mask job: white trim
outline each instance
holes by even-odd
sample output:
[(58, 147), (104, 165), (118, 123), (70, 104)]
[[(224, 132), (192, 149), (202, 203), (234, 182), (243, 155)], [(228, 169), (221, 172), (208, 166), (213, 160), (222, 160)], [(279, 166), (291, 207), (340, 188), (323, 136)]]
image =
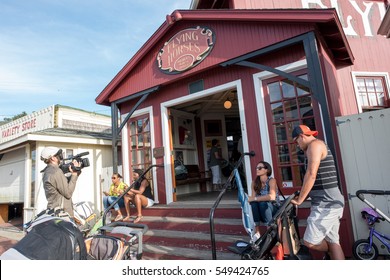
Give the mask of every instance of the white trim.
[[(258, 120), (260, 128), (260, 136), (261, 141), (264, 160), (268, 162), (273, 166), (272, 158), (271, 145), (269, 139), (269, 133), (268, 126), (267, 117), (264, 100), (264, 94), (262, 84), (263, 80), (278, 76), (276, 74), (268, 71), (262, 71), (264, 72), (257, 73), (253, 75), (253, 79), (255, 91), (255, 95), (256, 103), (258, 110)], [(307, 68), (307, 63), (306, 59), (298, 61), (275, 68), (287, 73), (296, 71)]]
[[(127, 125), (126, 125), (122, 134), (122, 151), (123, 167), (124, 179), (128, 181), (125, 182), (131, 182), (130, 177), (130, 173), (129, 169), (130, 165), (130, 162), (128, 154), (129, 148), (130, 147), (128, 134)], [(148, 115), (149, 117), (150, 134), (151, 140), (151, 151), (153, 154), (153, 149), (155, 146), (155, 142), (153, 110), (153, 106), (148, 106), (148, 107), (137, 110), (134, 112), (130, 119), (135, 118), (142, 115)], [(158, 192), (157, 172), (156, 168), (152, 168), (153, 187), (154, 199), (155, 203), (159, 203)], [(152, 155), (152, 165), (156, 165), (156, 160)], [(120, 116), (125, 118), (127, 114)], [(126, 150), (126, 155), (125, 153)]]
[[(164, 169), (165, 179), (166, 192), (167, 204), (173, 202), (173, 197), (172, 188), (173, 182), (172, 173), (170, 168), (171, 164), (171, 152), (169, 148), (170, 139), (169, 122), (168, 108), (179, 104), (194, 100), (212, 95), (218, 92), (224, 91), (235, 88), (237, 91), (237, 95), (241, 125), (242, 138), (244, 151), (248, 151), (248, 145), (247, 130), (245, 118), (245, 114), (242, 89), (241, 80), (236, 80), (218, 86), (174, 99), (164, 102), (160, 104), (161, 108), (161, 115), (162, 135), (163, 145), (165, 148), (164, 153), (166, 168)], [(246, 169), (250, 169), (249, 158), (245, 157), (245, 165)]]
[(383, 77), (384, 79), (386, 89), (388, 94), (390, 95), (390, 82), (389, 73), (387, 72), (362, 72), (352, 71), (351, 73), (353, 84), (353, 86), (358, 107), (358, 112), (361, 113), (363, 112), (362, 107), (362, 103), (361, 105), (360, 99), (358, 95), (358, 91), (356, 77), (359, 76), (366, 76), (371, 77), (369, 76), (376, 77)]

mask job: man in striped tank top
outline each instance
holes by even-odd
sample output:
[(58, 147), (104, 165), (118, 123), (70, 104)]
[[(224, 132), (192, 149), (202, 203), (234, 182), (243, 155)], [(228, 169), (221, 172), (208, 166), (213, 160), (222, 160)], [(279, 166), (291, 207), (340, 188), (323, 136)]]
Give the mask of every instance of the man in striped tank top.
[(332, 154), (328, 147), (323, 141), (316, 138), (318, 132), (312, 130), (305, 125), (300, 125), (295, 127), (292, 133), (292, 138), (305, 153), (305, 164), (306, 170), (302, 184), (302, 187), (299, 196), (292, 200), (292, 204), (299, 205), (309, 196), (311, 199), (311, 211), (307, 221), (307, 227), (303, 238), (306, 246), (311, 249), (328, 253), (331, 259), (345, 259), (344, 254), (339, 242), (339, 228), (344, 206), (344, 198), (339, 189), (337, 172)]

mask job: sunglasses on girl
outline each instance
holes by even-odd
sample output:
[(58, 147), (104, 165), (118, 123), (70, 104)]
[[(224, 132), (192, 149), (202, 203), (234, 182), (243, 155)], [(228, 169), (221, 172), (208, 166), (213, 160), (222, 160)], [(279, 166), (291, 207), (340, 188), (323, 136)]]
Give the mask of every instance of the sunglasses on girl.
[(266, 167), (262, 166), (258, 166), (257, 168), (256, 166), (256, 170), (266, 169)]

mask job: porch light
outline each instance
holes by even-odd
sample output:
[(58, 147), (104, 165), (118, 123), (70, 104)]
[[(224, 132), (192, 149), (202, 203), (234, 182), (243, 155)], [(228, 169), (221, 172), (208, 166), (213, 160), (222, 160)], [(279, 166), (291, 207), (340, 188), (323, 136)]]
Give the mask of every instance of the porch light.
[(224, 103), (224, 108), (226, 109), (230, 109), (232, 107), (232, 103), (228, 98)]

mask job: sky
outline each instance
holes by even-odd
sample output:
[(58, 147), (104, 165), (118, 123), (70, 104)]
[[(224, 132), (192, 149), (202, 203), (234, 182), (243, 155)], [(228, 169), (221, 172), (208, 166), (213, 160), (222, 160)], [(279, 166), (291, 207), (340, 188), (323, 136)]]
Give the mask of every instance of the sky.
[(103, 114), (110, 115), (110, 107), (96, 104), (95, 99), (115, 76), (150, 37), (165, 21), (166, 15), (170, 14), (176, 9), (189, 9), (192, 0), (26, 0), (0, 0), (0, 120), (12, 117), (23, 112), (30, 113), (58, 104)]

